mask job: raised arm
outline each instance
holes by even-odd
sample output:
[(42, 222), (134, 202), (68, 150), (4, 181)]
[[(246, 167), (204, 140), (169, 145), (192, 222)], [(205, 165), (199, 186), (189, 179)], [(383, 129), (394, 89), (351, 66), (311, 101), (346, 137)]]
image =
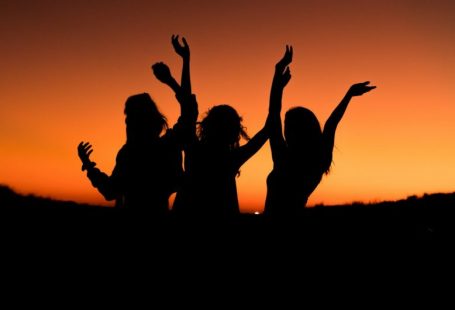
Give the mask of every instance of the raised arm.
[(196, 139), (196, 123), (198, 115), (198, 105), (195, 96), (183, 89), (173, 77), (168, 66), (160, 61), (152, 66), (153, 71), (158, 80), (167, 85), (173, 90), (180, 105), (181, 111), (177, 124), (173, 126), (175, 135), (175, 137), (184, 145), (190, 143)]
[(370, 91), (377, 86), (369, 86), (369, 81), (361, 83), (353, 84), (348, 91), (342, 100), (334, 110), (326, 122), (324, 126), (323, 135), (324, 139), (325, 149), (329, 156), (328, 157), (328, 165), (330, 166), (332, 156), (331, 156), (333, 149), (336, 129), (344, 114), (353, 96), (360, 96)]
[[(158, 62), (153, 65), (152, 68), (154, 74), (158, 80), (167, 85), (173, 90), (181, 107), (181, 116), (186, 117), (197, 118), (197, 103), (194, 95), (193, 95), (182, 87), (178, 83), (172, 75), (168, 66), (162, 62)], [(194, 118), (194, 123), (196, 120)]]
[(172, 35), (171, 40), (173, 46), (176, 53), (181, 56), (183, 60), (183, 64), (181, 82), (180, 86), (172, 75), (168, 66), (161, 62), (157, 63), (152, 66), (153, 71), (158, 80), (167, 85), (173, 90), (181, 106), (181, 116), (186, 118), (186, 120), (193, 119), (194, 123), (196, 122), (198, 112), (197, 109), (197, 104), (195, 98), (192, 94), (190, 78), (190, 48), (185, 38), (182, 38), (183, 44), (180, 44), (178, 35)]
[(284, 150), (285, 146), (285, 142), (282, 131), (281, 117), (282, 101), (283, 90), (289, 81), (291, 77), (290, 71), (288, 66), (292, 62), (293, 52), (292, 46), (286, 46), (286, 50), (284, 56), (275, 66), (275, 73), (273, 78), (270, 96), (269, 113), (268, 121), (270, 126), (270, 144), (274, 163), (277, 161)]
[(191, 94), (192, 90), (191, 91), (190, 68), (190, 49), (186, 39), (182, 37), (183, 44), (180, 44), (178, 35), (172, 35), (171, 41), (173, 46), (176, 53), (182, 57), (183, 63), (181, 81), (181, 86), (183, 90), (186, 94)]
[(292, 59), (293, 50), (291, 46), (286, 46), (286, 51), (284, 56), (276, 65), (275, 73), (272, 85), (269, 104), (269, 113), (265, 125), (249, 142), (240, 148), (239, 153), (239, 167), (257, 152), (262, 147), (270, 136), (270, 139), (274, 138), (274, 142), (271, 141), (272, 153), (277, 152), (277, 145), (281, 143), (284, 145), (284, 140), (282, 134), (280, 113), (281, 109), (281, 102), (283, 90), (291, 78), (290, 71), (288, 65), (291, 63)]

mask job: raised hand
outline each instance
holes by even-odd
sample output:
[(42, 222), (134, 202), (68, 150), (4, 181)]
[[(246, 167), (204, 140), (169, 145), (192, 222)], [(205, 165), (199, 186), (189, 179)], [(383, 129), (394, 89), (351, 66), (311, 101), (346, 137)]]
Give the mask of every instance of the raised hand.
[(83, 163), (82, 170), (86, 170), (90, 167), (94, 167), (96, 164), (90, 160), (90, 156), (93, 151), (92, 146), (89, 142), (80, 142), (78, 146), (78, 153), (79, 157)]
[(282, 72), (283, 72), (288, 65), (292, 62), (293, 52), (293, 47), (289, 45), (286, 45), (286, 50), (284, 55), (280, 61), (276, 64), (276, 70)]
[(290, 46), (286, 45), (286, 50), (284, 55), (280, 61), (276, 64), (276, 66), (274, 78), (274, 84), (279, 87), (284, 88), (288, 83), (291, 78), (290, 69), (289, 70), (289, 65), (292, 61), (293, 54), (293, 50), (292, 46)]
[(182, 39), (183, 44), (180, 44), (179, 39), (179, 35), (172, 35), (171, 40), (173, 46), (176, 53), (182, 57), (188, 59), (190, 56), (190, 49), (188, 44), (185, 38), (183, 36)]
[(283, 86), (283, 88), (287, 85), (291, 78), (290, 70), (289, 67), (286, 67), (285, 71), (279, 77), (279, 81), (282, 88)]
[(170, 70), (168, 66), (162, 62), (159, 62), (152, 65), (152, 69), (154, 74), (158, 80), (162, 82), (162, 83), (169, 84), (173, 81), (173, 78), (171, 74)]
[(348, 95), (353, 96), (360, 96), (367, 92), (371, 91), (371, 90), (376, 88), (376, 86), (371, 86), (367, 85), (371, 82), (367, 81), (362, 83), (353, 84), (348, 91)]

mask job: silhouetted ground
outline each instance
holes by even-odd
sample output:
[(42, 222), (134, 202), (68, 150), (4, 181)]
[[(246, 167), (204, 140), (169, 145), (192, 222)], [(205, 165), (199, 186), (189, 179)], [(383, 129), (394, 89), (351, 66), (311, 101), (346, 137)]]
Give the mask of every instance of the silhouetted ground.
[(365, 205), (361, 204), (307, 208), (300, 216), (274, 222), (259, 215), (243, 214), (238, 220), (227, 222), (217, 222), (205, 219), (182, 219), (168, 218), (155, 220), (146, 214), (138, 214), (113, 208), (78, 204), (74, 202), (56, 201), (51, 199), (17, 194), (6, 186), (0, 186), (0, 207), (1, 225), (9, 233), (14, 232), (18, 235), (27, 236), (46, 236), (51, 238), (71, 236), (71, 237), (112, 238), (132, 236), (145, 240), (149, 239), (180, 241), (204, 240), (213, 239), (251, 244), (308, 242), (331, 241), (341, 242), (374, 241), (389, 241), (402, 242), (436, 240), (446, 240), (455, 241), (455, 194), (433, 194), (420, 197), (413, 196), (403, 200)]
[[(444, 275), (453, 266), (451, 252), (455, 237), (453, 221), (455, 214), (455, 194), (437, 194), (378, 204), (309, 208), (299, 217), (276, 222), (272, 222), (259, 215), (243, 214), (239, 220), (228, 222), (216, 222), (203, 219), (183, 219), (167, 218), (154, 221), (145, 214), (136, 214), (112, 208), (57, 201), (39, 197), (18, 195), (6, 187), (0, 187), (0, 245), (3, 270), (15, 281), (32, 278), (41, 283), (42, 279), (52, 279), (58, 289), (68, 291), (64, 284), (90, 286), (97, 292), (100, 284), (113, 285), (122, 291), (133, 283), (140, 286), (151, 281), (166, 290), (179, 286), (184, 289), (200, 290), (199, 282), (209, 289), (219, 290), (218, 286), (231, 282), (235, 290), (242, 286), (245, 293), (258, 284), (274, 287), (296, 283), (327, 291), (328, 287), (339, 289), (351, 281), (367, 290), (381, 278), (388, 288), (395, 285), (401, 290), (403, 284), (395, 279), (402, 277), (408, 284), (415, 281), (424, 287), (438, 282), (435, 275)], [(428, 275), (433, 279), (429, 282), (421, 280)]]

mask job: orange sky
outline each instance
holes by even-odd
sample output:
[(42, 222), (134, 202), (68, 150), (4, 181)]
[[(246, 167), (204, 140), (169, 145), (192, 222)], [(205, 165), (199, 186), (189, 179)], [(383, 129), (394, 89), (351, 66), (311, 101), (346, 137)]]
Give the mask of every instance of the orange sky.
[[(180, 111), (171, 91), (155, 80), (148, 66), (161, 60), (169, 64), (175, 75), (179, 77), (181, 64), (170, 43), (172, 33), (185, 35), (191, 45), (193, 90), (197, 94), (201, 113), (214, 104), (226, 103), (236, 107), (251, 135), (261, 128), (266, 117), (269, 91), (275, 63), (283, 55), (285, 43), (294, 45), (294, 61), (291, 66), (292, 79), (285, 91), (283, 111), (293, 106), (303, 105), (313, 110), (323, 124), (352, 83), (370, 80), (378, 89), (352, 101), (337, 131), (333, 169), (310, 198), (309, 205), (396, 199), (426, 192), (447, 192), (455, 190), (455, 2), (450, 0), (324, 1), (285, 0), (201, 1), (133, 1), (49, 1), (0, 0), (1, 71), (0, 84), (0, 183), (8, 184), (18, 191), (83, 202), (105, 203), (81, 171), (76, 146), (82, 140), (92, 142), (95, 150), (92, 157), (104, 171), (110, 173), (114, 165), (116, 153), (125, 141), (123, 106), (128, 95), (149, 91), (173, 125)], [(272, 166), (268, 143), (255, 157), (245, 164), (237, 182), (242, 211), (262, 211), (266, 190), (266, 177)]]

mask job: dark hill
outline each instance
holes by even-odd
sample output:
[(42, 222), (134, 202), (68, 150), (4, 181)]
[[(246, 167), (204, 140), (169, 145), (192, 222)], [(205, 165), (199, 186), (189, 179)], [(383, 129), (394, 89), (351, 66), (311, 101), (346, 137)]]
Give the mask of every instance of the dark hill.
[(0, 186), (0, 213), (2, 228), (6, 227), (23, 233), (32, 231), (39, 234), (45, 232), (50, 234), (80, 236), (106, 232), (112, 235), (125, 234), (136, 234), (145, 238), (152, 232), (163, 231), (166, 237), (188, 238), (192, 236), (199, 239), (216, 237), (221, 235), (247, 242), (263, 242), (274, 239), (283, 240), (315, 241), (324, 240), (330, 241), (381, 240), (400, 240), (404, 241), (446, 239), (455, 239), (455, 193), (445, 194), (426, 194), (422, 197), (412, 196), (402, 200), (369, 204), (356, 203), (351, 205), (327, 206), (319, 206), (305, 209), (300, 217), (273, 222), (260, 215), (243, 214), (238, 221), (227, 223), (216, 223), (201, 219), (168, 219), (153, 220), (142, 214), (134, 214), (125, 210), (119, 210), (114, 208), (81, 204), (69, 201), (61, 201), (30, 195), (20, 195), (6, 186)]

